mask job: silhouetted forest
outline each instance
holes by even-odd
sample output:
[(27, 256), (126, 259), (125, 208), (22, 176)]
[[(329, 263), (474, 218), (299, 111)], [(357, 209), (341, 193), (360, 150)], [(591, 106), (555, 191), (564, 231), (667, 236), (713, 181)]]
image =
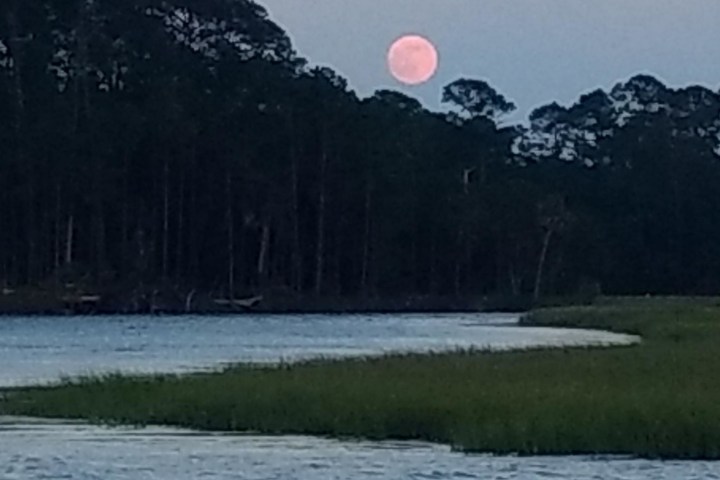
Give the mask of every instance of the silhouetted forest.
[(439, 92), (451, 113), (430, 112), (416, 99), (385, 89), (361, 100), (331, 68), (312, 68), (294, 52), (289, 36), (269, 19), (265, 9), (249, 0), (4, 0), (0, 7), (0, 280), (8, 288), (78, 282), (94, 286), (132, 289), (171, 286), (179, 291), (212, 291), (227, 297), (277, 291), (323, 296), (466, 295), (505, 294), (535, 296), (601, 291), (608, 294), (717, 293), (720, 289), (720, 94), (698, 85), (675, 90), (646, 74), (582, 96), (570, 108), (552, 103), (534, 110), (528, 122), (512, 125), (505, 120), (516, 106), (482, 79), (460, 78)]

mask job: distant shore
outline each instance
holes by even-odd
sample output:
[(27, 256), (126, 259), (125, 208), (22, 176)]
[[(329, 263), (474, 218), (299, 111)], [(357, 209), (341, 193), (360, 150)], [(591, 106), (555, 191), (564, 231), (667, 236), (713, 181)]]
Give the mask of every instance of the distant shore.
[[(89, 289), (87, 293), (59, 293), (47, 290), (25, 288), (16, 290), (6, 290), (0, 297), (0, 315), (60, 315), (83, 314), (111, 315), (152, 314), (172, 315), (195, 314), (242, 314), (247, 313), (270, 314), (352, 313), (389, 313), (412, 312), (421, 313), (460, 312), (524, 312), (532, 307), (532, 300), (527, 296), (491, 295), (465, 296), (441, 295), (403, 295), (380, 297), (358, 296), (320, 296), (280, 293), (252, 293), (231, 299), (207, 292), (186, 291), (181, 293), (172, 292), (119, 293), (98, 293)], [(544, 300), (545, 305), (588, 304), (590, 299), (564, 297)]]

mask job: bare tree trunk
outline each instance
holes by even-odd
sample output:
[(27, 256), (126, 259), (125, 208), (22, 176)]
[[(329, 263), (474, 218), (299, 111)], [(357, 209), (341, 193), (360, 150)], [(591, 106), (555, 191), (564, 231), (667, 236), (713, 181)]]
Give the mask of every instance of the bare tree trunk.
[(324, 270), (325, 248), (325, 239), (326, 207), (326, 175), (328, 160), (327, 144), (325, 139), (321, 155), (320, 174), (319, 182), (320, 188), (318, 199), (317, 228), (317, 240), (315, 270), (315, 293), (318, 295), (322, 293), (323, 288)]
[(538, 263), (533, 294), (533, 299), (536, 303), (540, 297), (542, 280), (548, 251), (551, 240), (554, 234), (561, 231), (572, 220), (572, 216), (568, 213), (565, 207), (565, 199), (560, 196), (550, 196), (538, 205), (538, 220), (544, 231), (541, 250)]
[(82, 159), (86, 162), (92, 162), (93, 184), (93, 220), (94, 242), (94, 263), (95, 279), (99, 279), (105, 264), (105, 230), (104, 211), (102, 202), (103, 184), (101, 158), (93, 158), (92, 152), (93, 146), (93, 140), (86, 135), (81, 137), (80, 132), (88, 133), (92, 118), (90, 95), (90, 78), (91, 64), (89, 56), (89, 46), (92, 23), (92, 10), (93, 4), (92, 0), (78, 0), (80, 6), (77, 32), (77, 88), (80, 98), (75, 98), (82, 106), (82, 115), (78, 112), (77, 116), (76, 133), (86, 143), (81, 147)]
[(177, 219), (176, 249), (175, 256), (175, 280), (177, 284), (183, 272), (183, 262), (184, 228), (184, 208), (186, 175), (184, 169), (182, 169), (178, 196)]
[(429, 262), (429, 282), (430, 284), (428, 289), (430, 294), (439, 294), (438, 281), (437, 249), (438, 239), (437, 240), (438, 235), (437, 228), (433, 228), (432, 232)]
[(65, 253), (65, 264), (68, 265), (72, 264), (73, 260), (73, 252), (74, 244), (73, 246), (74, 234), (74, 217), (71, 213), (67, 220), (66, 234)]
[(520, 293), (520, 287), (519, 280), (516, 274), (514, 266), (510, 263), (508, 266), (508, 274), (511, 288), (511, 292), (513, 296), (518, 296)]
[(271, 231), (269, 223), (264, 222), (261, 229), (260, 248), (258, 258), (257, 269), (258, 279), (260, 287), (264, 287), (267, 279), (267, 259), (270, 247)]
[(292, 177), (293, 217), (293, 247), (292, 251), (293, 275), (293, 288), (298, 292), (302, 290), (303, 278), (303, 271), (300, 232), (299, 168), (295, 142), (294, 122), (292, 115), (289, 118), (289, 127), (291, 136), (290, 149)]
[(337, 296), (341, 295), (343, 291), (342, 278), (341, 271), (342, 273), (342, 260), (343, 246), (342, 237), (338, 231), (335, 238), (335, 250), (333, 270), (333, 291)]
[[(147, 224), (147, 235), (143, 237), (146, 241), (145, 252), (146, 250), (147, 265), (145, 278), (151, 283), (159, 276), (160, 270), (160, 266), (158, 250), (161, 243), (160, 233), (161, 217), (160, 208), (154, 202), (152, 206), (152, 211), (149, 216), (149, 220)], [(160, 192), (154, 191), (153, 199)]]
[(461, 226), (458, 232), (458, 237), (457, 246), (455, 254), (454, 282), (454, 292), (456, 296), (459, 296), (461, 292), (462, 263), (464, 256), (464, 249), (465, 239), (464, 228)]
[[(188, 265), (187, 274), (189, 278), (197, 278), (199, 274), (199, 257), (198, 246), (199, 224), (197, 216), (197, 198), (198, 194), (197, 181), (190, 183), (190, 195), (188, 211), (189, 215), (186, 230), (189, 234), (187, 251), (188, 261)], [(197, 144), (194, 145), (191, 166), (191, 173), (190, 178), (196, 178), (197, 170)], [(197, 142), (197, 138), (193, 141)]]
[[(9, 258), (9, 254), (12, 250), (9, 239), (11, 228), (11, 217), (7, 209), (0, 209), (0, 282), (2, 282), (2, 287), (6, 288), (8, 286), (10, 270)], [(7, 194), (4, 188), (0, 188), (0, 192), (2, 205), (8, 205)]]
[(162, 276), (163, 280), (167, 280), (168, 274), (169, 232), (169, 162), (166, 154), (164, 163), (163, 174), (163, 208), (162, 259)]
[(51, 272), (53, 263), (51, 254), (53, 250), (51, 240), (48, 244), (52, 230), (53, 220), (53, 215), (50, 210), (44, 204), (40, 209), (40, 213), (39, 224), (40, 228), (39, 232), (39, 239), (45, 241), (40, 246), (38, 261), (38, 270), (39, 278), (46, 279)]
[(519, 255), (519, 249), (518, 240), (508, 237), (507, 244), (512, 246), (512, 250), (506, 255), (507, 270), (508, 278), (510, 285), (512, 295), (516, 297), (521, 294), (522, 280), (518, 274), (517, 270), (517, 266)]
[(123, 265), (123, 273), (127, 273), (127, 269), (131, 264), (129, 261), (130, 254), (129, 241), (129, 185), (128, 181), (129, 177), (129, 153), (126, 148), (123, 155), (123, 180), (122, 195), (121, 218), (121, 265)]
[(512, 294), (516, 297), (521, 294), (522, 284), (522, 278), (518, 275), (517, 266), (519, 255), (519, 251), (520, 249), (517, 240), (513, 240), (513, 251), (508, 257), (507, 264), (508, 262), (508, 273)]
[(464, 244), (463, 253), (464, 257), (463, 264), (465, 268), (464, 273), (464, 278), (465, 288), (467, 292), (468, 286), (473, 287), (473, 279), (472, 274), (473, 270), (472, 257), (472, 241), (473, 239), (471, 234), (466, 234)]
[(188, 294), (186, 297), (185, 304), (185, 311), (186, 313), (190, 313), (192, 308), (192, 302), (194, 297), (196, 293), (196, 289), (192, 289)]
[(536, 275), (533, 294), (533, 299), (536, 303), (540, 296), (541, 286), (543, 271), (550, 242), (554, 231), (550, 228), (548, 228), (543, 238), (543, 242), (539, 259)]
[(62, 224), (61, 213), (62, 209), (61, 207), (62, 203), (61, 188), (59, 181), (56, 185), (54, 229), (54, 253), (53, 264), (56, 280), (57, 280), (62, 260), (62, 243), (61, 236)]
[(365, 203), (364, 207), (365, 218), (363, 234), (363, 252), (361, 274), (361, 293), (367, 296), (368, 290), (369, 271), (370, 267), (372, 224), (372, 184), (370, 180), (366, 181), (365, 196)]
[(99, 167), (97, 167), (98, 173), (96, 174), (97, 182), (95, 201), (95, 263), (96, 279), (100, 279), (105, 266), (105, 230), (104, 209), (103, 209), (101, 192)]
[(15, 117), (14, 128), (17, 144), (15, 155), (18, 165), (25, 169), (26, 183), (24, 195), (25, 205), (25, 223), (27, 248), (26, 253), (26, 281), (31, 282), (34, 278), (36, 271), (36, 215), (34, 203), (34, 165), (31, 158), (26, 156), (25, 141), (26, 99), (23, 83), (23, 75), (24, 57), (21, 52), (21, 45), (24, 40), (20, 38), (20, 33), (16, 15), (17, 1), (14, 6), (7, 11), (6, 18), (9, 36), (8, 40), (13, 60), (13, 85), (15, 105)]
[(232, 180), (230, 168), (228, 165), (226, 172), (226, 218), (227, 240), (227, 248), (228, 264), (227, 275), (229, 299), (234, 299), (235, 285), (235, 256), (234, 245), (235, 241), (234, 236), (234, 215), (232, 201)]
[(414, 294), (418, 291), (418, 286), (420, 285), (419, 278), (419, 273), (421, 269), (419, 267), (419, 257), (418, 235), (417, 226), (411, 240), (410, 251), (410, 266), (409, 270), (411, 278), (407, 289)]

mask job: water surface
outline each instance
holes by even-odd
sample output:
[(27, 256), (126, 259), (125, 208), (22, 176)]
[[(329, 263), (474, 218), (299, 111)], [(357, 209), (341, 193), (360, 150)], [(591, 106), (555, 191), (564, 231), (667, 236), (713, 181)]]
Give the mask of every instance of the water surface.
[(139, 373), (158, 372), (184, 372), (214, 368), (232, 362), (270, 362), (299, 360), (321, 356), (338, 357), (416, 351), (437, 351), (476, 347), (502, 348), (562, 345), (625, 343), (635, 341), (633, 337), (602, 332), (562, 329), (517, 327), (518, 315), (494, 314), (368, 315), (258, 315), (158, 317), (154, 316), (30, 317), (0, 317), (0, 386), (23, 385), (57, 380), (63, 375), (71, 376), (118, 371)]
[[(133, 372), (183, 372), (217, 368), (227, 363), (292, 361), (322, 356), (338, 357), (416, 351), (439, 351), (458, 348), (517, 348), (553, 346), (624, 344), (638, 341), (635, 337), (588, 331), (517, 327), (517, 315), (481, 314), (451, 314), (443, 315), (265, 315), (160, 317), (138, 316), (86, 317), (7, 317), (0, 320), (0, 387), (57, 381), (61, 376), (114, 371)], [(561, 479), (719, 479), (720, 465), (707, 462), (672, 463), (567, 457), (522, 458), (463, 455), (443, 446), (420, 443), (337, 441), (317, 438), (220, 435), (165, 428), (103, 428), (84, 424), (8, 417), (0, 419), (0, 480), (76, 479), (81, 480), (238, 480), (333, 479), (354, 480), (377, 479), (481, 479), (496, 480), (550, 478)]]
[(720, 464), (711, 462), (672, 462), (584, 457), (553, 457), (521, 458), (453, 453), (448, 447), (416, 442), (387, 442), (335, 441), (321, 438), (212, 435), (187, 431), (156, 428), (137, 430), (124, 428), (112, 429), (74, 424), (37, 423), (0, 417), (0, 480), (68, 479), (73, 480), (313, 480), (319, 479), (360, 480), (383, 479), (449, 480), (470, 479), (499, 480), (561, 479), (565, 480), (629, 480), (644, 479), (691, 480), (720, 479)]

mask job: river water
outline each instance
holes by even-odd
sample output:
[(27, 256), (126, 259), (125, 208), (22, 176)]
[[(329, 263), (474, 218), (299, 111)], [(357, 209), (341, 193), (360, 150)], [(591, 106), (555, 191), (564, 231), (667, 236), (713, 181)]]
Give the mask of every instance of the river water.
[(634, 341), (633, 337), (593, 331), (517, 327), (518, 315), (494, 314), (375, 315), (268, 315), (156, 317), (150, 316), (46, 317), (0, 317), (0, 387), (50, 382), (61, 377), (120, 371), (140, 373), (159, 372), (184, 372), (208, 369), (235, 362), (251, 362), (255, 363), (299, 360), (322, 356), (333, 357), (375, 355), (392, 352), (435, 351), (472, 347), (507, 348), (560, 345), (626, 343)]
[(450, 451), (447, 447), (415, 442), (378, 442), (336, 441), (318, 438), (210, 435), (178, 430), (151, 428), (141, 430), (91, 427), (80, 424), (38, 423), (21, 419), (0, 419), (0, 478), (4, 480), (76, 479), (89, 480), (232, 480), (311, 480), (322, 479), (355, 480), (388, 479), (447, 480), (472, 479), (496, 480), (525, 479), (611, 480), (657, 479), (680, 480), (719, 479), (720, 465), (709, 462), (661, 462), (640, 460), (579, 457), (550, 457), (524, 458), (466, 455)]
[[(340, 441), (316, 438), (221, 435), (162, 428), (105, 428), (76, 423), (18, 418), (0, 417), (0, 480), (79, 479), (125, 480), (256, 479), (492, 479), (720, 479), (720, 462), (662, 462), (613, 458), (566, 457), (518, 458), (460, 454), (442, 446), (410, 442), (374, 442)], [(457, 314), (449, 315), (301, 315), (249, 316), (0, 318), (0, 387), (57, 381), (62, 376), (115, 371), (138, 372), (183, 372), (215, 368), (233, 362), (278, 362), (325, 356), (335, 357), (476, 347), (501, 349), (559, 345), (633, 343), (637, 338), (598, 332), (516, 327), (517, 316), (486, 314)]]

